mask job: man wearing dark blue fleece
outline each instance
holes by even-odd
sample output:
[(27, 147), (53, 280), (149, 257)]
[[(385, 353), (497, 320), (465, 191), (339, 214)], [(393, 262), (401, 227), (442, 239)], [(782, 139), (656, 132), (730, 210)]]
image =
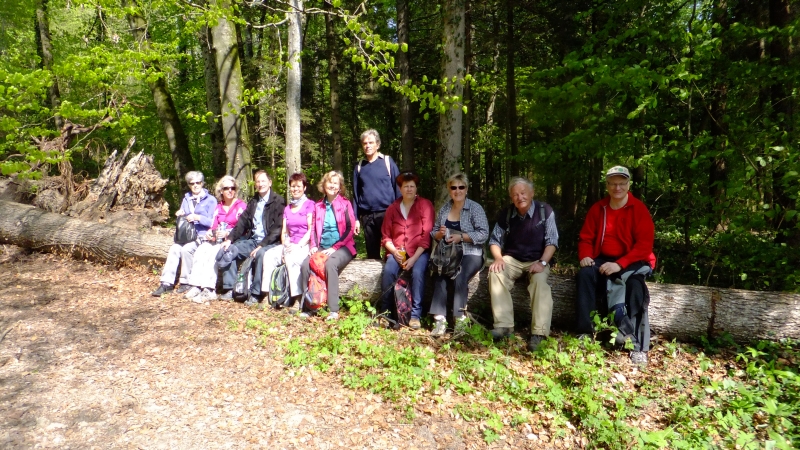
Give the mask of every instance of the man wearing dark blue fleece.
[(385, 211), (400, 195), (399, 189), (394, 181), (399, 174), (397, 166), (390, 157), (379, 152), (381, 142), (378, 132), (372, 128), (361, 134), (361, 142), (365, 157), (356, 164), (353, 177), (353, 207), (358, 219), (355, 224), (355, 233), (359, 234), (364, 229), (365, 244), (368, 259), (380, 259), (381, 231)]

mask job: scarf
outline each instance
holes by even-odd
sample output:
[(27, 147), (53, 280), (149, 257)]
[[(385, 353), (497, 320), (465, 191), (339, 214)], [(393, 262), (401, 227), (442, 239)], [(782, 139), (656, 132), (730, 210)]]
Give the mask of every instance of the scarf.
[(290, 205), (292, 206), (296, 206), (303, 203), (303, 202), (308, 199), (304, 193), (300, 198), (290, 200)]

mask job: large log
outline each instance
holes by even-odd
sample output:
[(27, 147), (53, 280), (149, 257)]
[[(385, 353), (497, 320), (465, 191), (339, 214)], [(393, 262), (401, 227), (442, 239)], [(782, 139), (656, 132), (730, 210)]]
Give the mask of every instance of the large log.
[[(648, 283), (651, 296), (650, 313), (651, 329), (660, 335), (684, 339), (727, 332), (740, 341), (759, 339), (800, 338), (800, 294), (738, 290), (656, 283)], [(144, 262), (163, 261), (172, 242), (169, 236), (144, 233), (102, 224), (87, 222), (44, 211), (22, 204), (0, 201), (0, 243), (8, 243), (44, 251), (60, 249), (112, 263), (134, 260)], [(374, 299), (379, 295), (382, 263), (368, 260), (353, 260), (340, 276), (341, 292), (347, 292), (355, 288), (364, 295)], [(553, 324), (570, 330), (574, 320), (575, 284), (572, 277), (550, 275), (554, 301)], [(470, 284), (468, 309), (491, 321), (487, 283), (487, 272), (485, 268)], [(530, 307), (523, 279), (512, 290), (518, 326), (524, 327), (530, 324)], [(430, 298), (432, 284), (428, 282), (426, 298)]]

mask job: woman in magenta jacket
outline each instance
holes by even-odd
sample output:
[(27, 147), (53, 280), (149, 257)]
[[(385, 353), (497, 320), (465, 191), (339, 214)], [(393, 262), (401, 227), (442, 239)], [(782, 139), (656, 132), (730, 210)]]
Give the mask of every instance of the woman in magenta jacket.
[[(322, 252), (328, 255), (325, 265), (329, 314), (326, 320), (336, 320), (339, 316), (339, 294), (338, 275), (356, 255), (354, 235), (355, 216), (350, 202), (342, 195), (345, 190), (344, 179), (341, 173), (337, 171), (331, 171), (325, 174), (316, 187), (326, 196), (315, 204), (310, 253)], [(310, 257), (303, 262), (301, 273), (301, 286), (308, 286)]]

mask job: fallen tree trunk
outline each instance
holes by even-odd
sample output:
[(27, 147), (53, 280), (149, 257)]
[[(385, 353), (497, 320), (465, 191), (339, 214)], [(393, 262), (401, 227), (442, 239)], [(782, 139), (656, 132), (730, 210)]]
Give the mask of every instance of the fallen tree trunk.
[[(800, 338), (800, 294), (751, 291), (656, 283), (648, 283), (651, 295), (650, 314), (651, 328), (660, 335), (684, 339), (727, 332), (740, 341), (759, 339)], [(61, 215), (45, 212), (23, 204), (0, 201), (0, 243), (7, 243), (44, 251), (67, 250), (82, 257), (88, 257), (115, 264), (128, 261), (150, 263), (163, 261), (172, 242), (171, 237), (128, 230), (102, 224), (86, 222)], [(380, 277), (383, 263), (371, 260), (353, 260), (340, 276), (341, 292), (355, 291), (373, 299), (380, 294)], [(573, 277), (550, 275), (554, 301), (553, 324), (565, 329), (571, 329), (574, 322), (575, 286)], [(491, 316), (486, 269), (471, 281), (468, 308), (490, 323)], [(512, 291), (518, 326), (528, 326), (530, 321), (530, 307), (525, 284), (521, 281), (517, 283)], [(425, 299), (430, 299), (433, 283), (428, 283)]]

